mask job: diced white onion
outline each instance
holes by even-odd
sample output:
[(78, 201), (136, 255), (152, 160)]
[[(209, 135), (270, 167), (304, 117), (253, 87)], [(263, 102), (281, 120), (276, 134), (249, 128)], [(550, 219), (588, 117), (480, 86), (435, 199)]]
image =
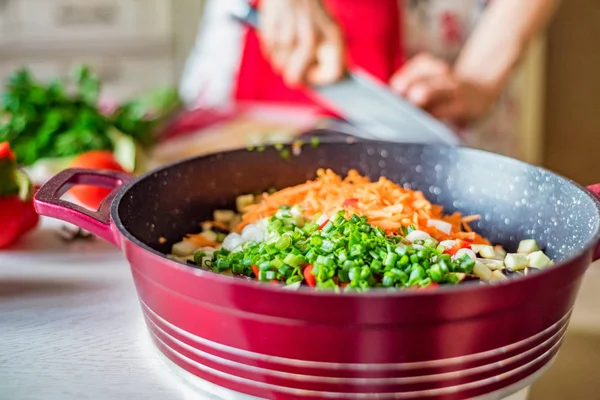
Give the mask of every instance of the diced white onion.
[(236, 233), (230, 233), (224, 240), (222, 244), (222, 247), (229, 251), (232, 251), (239, 246), (244, 243), (242, 236)]
[(407, 240), (411, 242), (420, 241), (424, 241), (431, 238), (431, 236), (425, 232), (423, 231), (417, 230), (413, 230), (415, 231), (410, 232), (406, 237)]
[(433, 219), (429, 219), (427, 223), (428, 228), (429, 227), (434, 227), (439, 230), (447, 234), (451, 233), (452, 226), (451, 224), (444, 221)]
[(454, 259), (460, 259), (464, 257), (464, 255), (468, 255), (472, 260), (476, 260), (477, 258), (475, 253), (470, 249), (465, 248), (457, 251), (453, 258)]
[(243, 228), (241, 235), (244, 242), (261, 242), (265, 240), (265, 231), (258, 226), (254, 224), (250, 224)]
[(440, 245), (447, 249), (454, 247), (456, 245), (456, 241), (452, 240), (445, 240), (441, 242), (440, 241)]

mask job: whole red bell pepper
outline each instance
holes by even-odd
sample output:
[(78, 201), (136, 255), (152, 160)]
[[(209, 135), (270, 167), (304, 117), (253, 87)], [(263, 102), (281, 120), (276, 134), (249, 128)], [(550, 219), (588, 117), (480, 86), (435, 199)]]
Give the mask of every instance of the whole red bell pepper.
[(21, 236), (36, 227), (39, 221), (39, 216), (36, 212), (33, 205), (33, 195), (34, 191), (32, 183), (26, 174), (18, 167), (15, 155), (11, 150), (8, 142), (0, 142), (0, 250), (11, 245)]

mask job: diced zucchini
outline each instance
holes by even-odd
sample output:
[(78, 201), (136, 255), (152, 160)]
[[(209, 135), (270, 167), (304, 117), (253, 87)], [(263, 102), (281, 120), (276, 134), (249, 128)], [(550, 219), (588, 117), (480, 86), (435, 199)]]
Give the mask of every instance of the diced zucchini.
[(536, 241), (532, 239), (528, 239), (526, 240), (522, 240), (519, 244), (518, 248), (517, 253), (522, 254), (529, 254), (538, 251), (539, 249), (538, 245)]
[(216, 241), (219, 243), (222, 243), (227, 235), (224, 233), (218, 232), (220, 233), (216, 233), (217, 239)]
[(529, 262), (529, 267), (540, 269), (542, 269), (551, 265), (551, 261), (549, 257), (545, 255), (545, 253), (541, 251), (536, 251), (532, 253), (527, 255), (527, 258)]
[(210, 230), (209, 230), (201, 233), (202, 236), (211, 241), (216, 242), (217, 240), (217, 234), (214, 232)]
[(176, 256), (172, 254), (167, 255), (167, 259), (168, 258), (175, 261), (186, 264), (185, 258)]
[(238, 224), (242, 221), (242, 217), (238, 214), (236, 214), (229, 223), (229, 230), (232, 231), (235, 229)]
[(505, 249), (501, 246), (494, 246), (494, 250), (496, 254), (496, 258), (503, 260), (505, 257), (507, 253)]
[(508, 279), (501, 271), (497, 270), (495, 271), (493, 271), (492, 274), (490, 281), (494, 282), (503, 281)]
[(476, 262), (474, 267), (473, 270), (473, 274), (480, 278), (481, 280), (485, 281), (489, 281), (492, 277), (492, 271), (484, 264), (480, 262)]
[(250, 205), (254, 203), (254, 195), (250, 194), (246, 194), (248, 195), (242, 195), (237, 197), (236, 200), (236, 208), (238, 212), (239, 213), (243, 213), (245, 208)]
[(480, 251), (484, 248), (488, 246), (486, 245), (473, 244), (472, 243), (471, 248), (476, 254), (480, 254)]
[(521, 271), (529, 266), (529, 262), (527, 258), (524, 254), (516, 254), (507, 254), (504, 260), (504, 263), (506, 267), (514, 271)]
[(227, 224), (234, 218), (235, 214), (235, 212), (231, 210), (215, 210), (213, 214), (213, 217), (215, 221), (223, 224)]
[(172, 247), (172, 254), (179, 257), (186, 257), (192, 255), (196, 252), (199, 247), (193, 243), (188, 241), (180, 241), (182, 242), (175, 243)]
[(481, 257), (488, 259), (492, 259), (496, 258), (496, 253), (493, 247), (491, 246), (485, 246), (480, 250), (479, 255), (480, 253)]
[(504, 262), (502, 260), (494, 259), (488, 259), (478, 258), (477, 261), (480, 262), (485, 265), (491, 270), (501, 270), (505, 268)]

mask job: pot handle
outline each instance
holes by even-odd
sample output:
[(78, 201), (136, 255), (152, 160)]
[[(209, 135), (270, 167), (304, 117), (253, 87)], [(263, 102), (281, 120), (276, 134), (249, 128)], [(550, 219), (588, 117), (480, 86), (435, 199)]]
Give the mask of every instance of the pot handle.
[[(587, 187), (587, 188), (594, 196), (600, 200), (600, 184), (596, 184), (592, 185)], [(600, 243), (599, 243), (596, 248), (595, 253), (593, 259), (595, 261), (600, 259)]]
[[(96, 235), (119, 247), (119, 239), (112, 230), (110, 222), (110, 207), (121, 186), (131, 181), (133, 176), (122, 172), (106, 170), (72, 169), (68, 169), (61, 172), (52, 178), (38, 190), (34, 197), (35, 210), (41, 215), (51, 217), (71, 223)], [(60, 199), (74, 185), (89, 185), (103, 187), (112, 190), (108, 196), (104, 199), (96, 211), (87, 209), (71, 202)]]

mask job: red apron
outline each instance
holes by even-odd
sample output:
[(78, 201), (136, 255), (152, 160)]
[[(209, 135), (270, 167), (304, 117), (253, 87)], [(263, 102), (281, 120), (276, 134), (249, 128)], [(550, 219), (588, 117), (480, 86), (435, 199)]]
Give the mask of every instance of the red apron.
[[(323, 0), (328, 10), (339, 25), (345, 37), (348, 65), (362, 68), (380, 80), (387, 82), (391, 76), (401, 65), (403, 61), (401, 34), (401, 9), (399, 0)], [(255, 30), (249, 29), (245, 34), (243, 50), (234, 97), (238, 100), (310, 104), (314, 104), (313, 100), (301, 90), (287, 88), (281, 77), (272, 68), (261, 52), (258, 38)]]

